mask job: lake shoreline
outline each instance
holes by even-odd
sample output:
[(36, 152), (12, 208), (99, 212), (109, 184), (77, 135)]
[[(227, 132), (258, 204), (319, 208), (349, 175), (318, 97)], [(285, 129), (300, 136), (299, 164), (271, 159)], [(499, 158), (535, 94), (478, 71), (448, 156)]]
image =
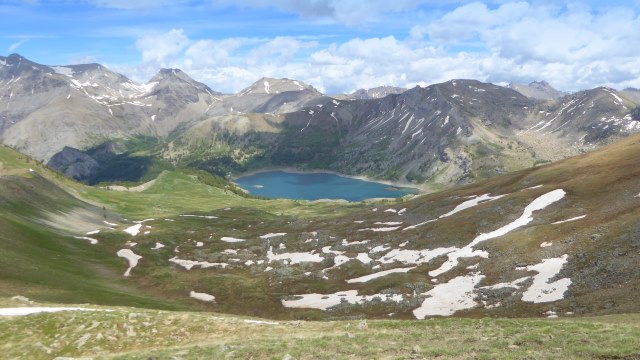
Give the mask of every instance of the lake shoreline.
[(306, 170), (290, 167), (270, 167), (261, 169), (249, 171), (241, 174), (231, 176), (230, 179), (233, 183), (239, 186), (235, 181), (239, 178), (266, 172), (279, 171), (298, 174), (318, 174), (325, 173), (347, 178), (382, 184), (397, 188), (409, 188), (417, 190), (414, 195), (421, 195), (427, 193), (423, 187), (409, 182), (398, 181), (380, 180), (361, 175), (349, 175), (330, 170)]
[[(313, 170), (307, 171), (295, 168), (281, 167), (272, 167), (243, 173), (233, 177), (228, 178), (241, 189), (249, 194), (271, 198), (295, 199), (312, 202), (373, 202), (419, 196), (426, 192), (412, 184), (388, 181), (378, 181), (362, 176), (349, 176), (333, 171)], [(354, 189), (352, 184), (343, 189), (346, 193), (337, 196), (331, 189), (325, 196), (316, 193), (310, 197), (305, 196), (306, 190), (294, 191), (294, 195), (280, 190), (272, 191), (279, 186), (277, 182), (269, 184), (268, 178), (275, 176), (276, 178), (315, 175), (322, 176), (328, 176), (342, 179), (348, 183), (355, 182), (361, 182)], [(260, 175), (264, 174), (266, 183), (253, 179), (245, 179)], [(265, 186), (271, 188), (270, 193), (262, 191)], [(341, 196), (345, 194), (350, 194), (345, 197)], [(362, 189), (362, 193), (357, 189)], [(319, 195), (322, 197), (314, 197)], [(361, 194), (360, 196), (354, 194)]]

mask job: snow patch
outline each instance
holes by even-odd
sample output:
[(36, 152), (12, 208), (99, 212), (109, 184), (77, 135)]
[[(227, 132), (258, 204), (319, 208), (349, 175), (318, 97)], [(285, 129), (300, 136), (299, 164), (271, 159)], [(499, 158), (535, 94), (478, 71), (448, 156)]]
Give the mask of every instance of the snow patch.
[(533, 277), (533, 284), (522, 294), (522, 301), (536, 303), (550, 302), (563, 299), (565, 294), (572, 282), (570, 278), (563, 278), (553, 282), (549, 281), (559, 274), (565, 264), (567, 263), (568, 255), (564, 254), (563, 256), (556, 258), (545, 259), (540, 263), (535, 265), (531, 265), (524, 268), (517, 268), (517, 270), (535, 271), (539, 273)]
[(385, 245), (379, 245), (373, 248), (368, 252), (373, 253), (375, 253), (385, 251), (391, 248), (387, 247), (383, 246)]
[(395, 294), (391, 295), (385, 294), (378, 294), (362, 296), (358, 295), (358, 290), (350, 290), (346, 291), (342, 291), (331, 294), (319, 294), (315, 293), (311, 294), (295, 295), (301, 299), (289, 300), (282, 300), (281, 302), (284, 307), (291, 308), (311, 308), (315, 309), (326, 310), (331, 307), (338, 305), (343, 302), (354, 304), (360, 304), (377, 299), (384, 301), (389, 301), (398, 302), (402, 301), (402, 295)]
[(448, 217), (456, 213), (464, 210), (478, 205), (478, 204), (498, 199), (506, 195), (489, 196), (491, 194), (483, 194), (472, 199), (465, 201), (457, 206), (449, 212), (440, 216), (439, 218), (443, 218)]
[(98, 243), (98, 240), (93, 238), (87, 237), (82, 237), (74, 236), (74, 238), (84, 240), (86, 240), (90, 242), (90, 244), (94, 245)]
[(394, 227), (389, 227), (373, 228), (369, 228), (359, 229), (356, 231), (367, 231), (382, 232), (386, 232), (393, 231), (399, 228), (400, 228), (400, 226), (396, 226)]
[(247, 240), (238, 238), (231, 237), (222, 237), (220, 240), (224, 242), (232, 243), (243, 242)]
[(212, 263), (204, 261), (197, 261), (181, 259), (174, 257), (168, 260), (180, 266), (181, 266), (187, 270), (190, 270), (195, 267), (199, 267), (202, 269), (214, 267), (221, 268), (225, 268), (229, 265), (225, 263)]
[(205, 293), (196, 292), (194, 291), (190, 291), (190, 297), (201, 301), (208, 302), (215, 302), (215, 296)]
[(368, 264), (372, 262), (373, 260), (369, 257), (367, 253), (357, 253), (359, 254), (355, 258), (364, 264)]
[(432, 250), (419, 250), (397, 249), (393, 249), (379, 259), (378, 262), (385, 264), (390, 264), (396, 261), (405, 264), (412, 264), (417, 265), (427, 263), (436, 257), (448, 254), (459, 249), (455, 247), (450, 247), (448, 248), (439, 248)]
[(485, 276), (478, 273), (474, 273), (466, 276), (459, 276), (452, 279), (446, 283), (435, 285), (434, 288), (424, 294), (431, 297), (425, 299), (421, 306), (413, 310), (414, 316), (418, 319), (423, 319), (428, 316), (448, 316), (453, 315), (456, 311), (468, 309), (475, 307), (479, 304), (475, 301), (476, 295), (474, 292), (475, 287)]
[(346, 280), (347, 283), (360, 283), (367, 282), (371, 280), (386, 276), (390, 274), (399, 273), (406, 273), (411, 270), (416, 268), (415, 265), (414, 267), (402, 268), (398, 268), (386, 270), (367, 275), (360, 277)]
[(558, 189), (544, 194), (538, 197), (525, 207), (523, 213), (519, 218), (500, 228), (491, 232), (481, 234), (474, 239), (471, 243), (456, 251), (448, 254), (448, 260), (443, 263), (440, 268), (429, 272), (430, 276), (435, 277), (452, 269), (458, 264), (458, 259), (464, 257), (471, 257), (478, 256), (488, 258), (488, 252), (477, 250), (473, 250), (474, 246), (484, 241), (504, 235), (518, 228), (526, 225), (533, 220), (532, 215), (534, 211), (540, 210), (562, 199), (566, 195), (565, 190)]
[(124, 258), (128, 261), (129, 265), (128, 269), (127, 269), (124, 274), (125, 278), (130, 276), (130, 271), (137, 266), (139, 261), (142, 257), (142, 256), (135, 254), (132, 250), (128, 249), (121, 249), (117, 252), (117, 256), (120, 257)]
[(181, 217), (191, 217), (198, 218), (211, 219), (215, 219), (219, 218), (216, 216), (212, 216), (194, 215), (186, 214), (184, 215), (178, 215)]
[(61, 66), (52, 66), (51, 69), (52, 69), (58, 74), (60, 74), (69, 77), (73, 77), (74, 73), (72, 68)]
[(437, 219), (433, 219), (424, 222), (409, 226), (401, 230), (403, 231), (417, 228), (418, 227), (426, 224), (432, 222), (437, 221)]
[(268, 239), (273, 237), (277, 237), (286, 235), (288, 233), (270, 233), (260, 236), (259, 237), (259, 238), (264, 239)]
[(586, 215), (583, 215), (572, 218), (555, 222), (551, 223), (554, 224), (560, 224), (573, 221), (582, 219), (586, 217)]
[(142, 226), (142, 224), (141, 223), (129, 227), (123, 230), (123, 231), (128, 233), (133, 236), (135, 236), (139, 233)]

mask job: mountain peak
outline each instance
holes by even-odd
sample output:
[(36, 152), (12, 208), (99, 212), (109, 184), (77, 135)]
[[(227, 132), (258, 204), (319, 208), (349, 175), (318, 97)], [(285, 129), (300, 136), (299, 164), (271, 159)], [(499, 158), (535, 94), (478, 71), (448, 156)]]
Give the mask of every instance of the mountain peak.
[(161, 68), (156, 75), (149, 81), (153, 82), (156, 81), (160, 81), (166, 79), (176, 78), (185, 81), (190, 82), (194, 82), (194, 80), (181, 70), (176, 68)]
[(539, 81), (534, 81), (528, 84), (518, 83), (510, 83), (507, 87), (516, 91), (527, 97), (538, 100), (554, 100), (558, 99), (564, 95), (563, 93), (559, 91), (554, 88), (545, 80)]
[(26, 58), (17, 53), (13, 53), (6, 57), (7, 60), (16, 61), (28, 61)]
[(33, 63), (24, 57), (16, 53), (13, 53), (5, 57), (0, 56), (0, 60), (4, 60), (2, 61), (7, 65), (16, 65), (24, 62), (25, 63)]
[(291, 91), (303, 91), (308, 90), (317, 92), (317, 90), (301, 81), (284, 78), (280, 78), (262, 77), (251, 85), (240, 92), (239, 95), (258, 94), (276, 94)]
[(386, 97), (387, 95), (394, 94), (398, 94), (402, 93), (408, 89), (405, 88), (390, 86), (385, 85), (366, 89), (362, 88), (353, 92), (348, 96), (354, 99), (374, 99)]

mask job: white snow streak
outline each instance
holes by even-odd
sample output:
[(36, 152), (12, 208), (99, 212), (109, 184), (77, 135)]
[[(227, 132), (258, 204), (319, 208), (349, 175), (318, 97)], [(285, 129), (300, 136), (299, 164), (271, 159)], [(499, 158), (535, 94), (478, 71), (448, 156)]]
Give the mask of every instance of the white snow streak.
[(135, 254), (132, 250), (128, 249), (121, 249), (117, 252), (117, 256), (120, 257), (124, 258), (128, 261), (129, 265), (128, 269), (127, 269), (124, 274), (125, 278), (130, 276), (130, 272), (133, 268), (137, 266), (139, 261), (142, 257), (142, 256)]

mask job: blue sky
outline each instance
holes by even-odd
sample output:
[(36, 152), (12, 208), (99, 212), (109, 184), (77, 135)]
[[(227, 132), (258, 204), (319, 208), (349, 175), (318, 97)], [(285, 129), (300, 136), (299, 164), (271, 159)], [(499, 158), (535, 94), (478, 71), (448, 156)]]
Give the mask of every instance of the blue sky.
[(101, 63), (138, 81), (146, 81), (162, 67), (177, 67), (216, 90), (228, 92), (237, 91), (263, 76), (286, 77), (302, 80), (328, 92), (342, 92), (385, 84), (410, 87), (444, 81), (454, 78), (470, 78), (497, 83), (545, 80), (565, 91), (604, 85), (620, 88), (630, 86), (640, 87), (640, 1), (576, 1), (570, 3), (540, 0), (525, 1), (369, 0), (201, 0), (83, 0), (0, 0), (3, 23), (0, 27), (0, 54), (18, 53), (34, 61), (46, 64)]

